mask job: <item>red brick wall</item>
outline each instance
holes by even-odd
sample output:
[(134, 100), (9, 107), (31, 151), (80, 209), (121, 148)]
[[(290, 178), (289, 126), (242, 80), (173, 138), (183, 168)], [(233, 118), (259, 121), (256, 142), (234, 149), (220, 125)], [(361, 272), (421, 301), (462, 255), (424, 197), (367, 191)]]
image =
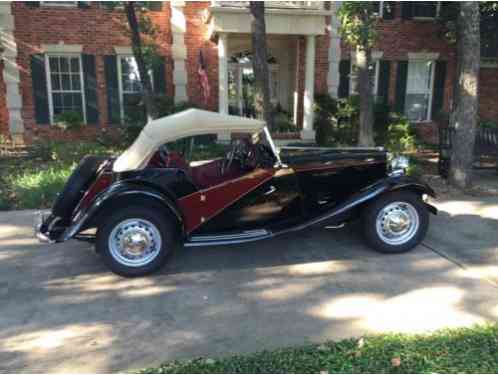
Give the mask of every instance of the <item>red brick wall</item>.
[[(186, 64), (187, 74), (187, 95), (190, 101), (200, 107), (215, 111), (218, 111), (218, 58), (217, 41), (209, 40), (208, 36), (208, 26), (203, 20), (203, 14), (211, 2), (187, 2), (184, 11), (186, 22), (186, 26), (185, 44), (187, 48), (187, 60)], [(199, 51), (202, 51), (205, 63), (211, 90), (209, 99), (207, 104), (204, 103), (199, 81), (198, 71), (199, 63)]]
[[(91, 3), (90, 7), (85, 9), (73, 8), (38, 7), (34, 8), (27, 7), (25, 2), (12, 2), (15, 24), (15, 35), (18, 47), (18, 61), (21, 73), (21, 93), (23, 100), (23, 116), (25, 124), (27, 142), (38, 136), (54, 138), (61, 136), (61, 132), (48, 126), (36, 124), (34, 117), (34, 107), (30, 67), (30, 55), (41, 52), (41, 44), (57, 44), (61, 42), (68, 44), (78, 44), (83, 45), (83, 53), (96, 55), (96, 63), (98, 87), (98, 100), (100, 112), (99, 121), (99, 126), (87, 126), (81, 136), (87, 136), (91, 137), (101, 128), (107, 126), (107, 100), (104, 70), (104, 56), (115, 54), (113, 46), (127, 46), (131, 44), (125, 28), (126, 20), (122, 8), (112, 11), (100, 8), (99, 3)], [(173, 66), (171, 54), (170, 7), (166, 1), (161, 12), (148, 12), (154, 24), (158, 27), (159, 33), (157, 40), (159, 54), (166, 57), (166, 80), (167, 94), (173, 96), (172, 70)]]
[(498, 68), (482, 68), (480, 72), (479, 102), (479, 112), (481, 120), (493, 121), (498, 123)]
[(6, 89), (5, 84), (3, 78), (3, 73), (4, 63), (0, 59), (0, 135), (5, 136), (9, 136), (8, 121), (8, 115), (6, 105)]
[[(378, 42), (373, 49), (383, 51), (382, 59), (391, 61), (389, 89), (389, 104), (394, 105), (395, 101), (396, 85), (397, 61), (408, 60), (408, 52), (421, 52), (428, 53), (435, 52), (439, 53), (439, 60), (447, 61), (446, 81), (443, 110), (447, 112), (450, 110), (456, 66), (456, 53), (455, 48), (446, 41), (442, 35), (442, 28), (436, 21), (428, 20), (405, 20), (401, 18), (401, 8), (400, 3), (395, 3), (395, 17), (391, 20), (380, 20), (378, 27)], [(422, 124), (413, 125), (421, 128), (416, 130), (426, 141), (432, 143), (437, 141), (437, 124), (433, 122)], [(342, 55), (345, 60), (350, 56), (350, 48), (342, 41)]]

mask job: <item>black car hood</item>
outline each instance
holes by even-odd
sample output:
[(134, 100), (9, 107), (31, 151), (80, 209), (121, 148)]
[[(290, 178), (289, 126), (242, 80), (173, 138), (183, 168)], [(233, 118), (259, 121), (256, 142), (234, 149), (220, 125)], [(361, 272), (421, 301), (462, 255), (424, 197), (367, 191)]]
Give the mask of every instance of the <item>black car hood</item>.
[(387, 158), (387, 152), (382, 148), (363, 148), (359, 147), (353, 148), (336, 148), (314, 147), (282, 147), (280, 150), (280, 157), (283, 163), (292, 166), (296, 165), (311, 164), (326, 163), (335, 160), (342, 160), (346, 159), (353, 160), (364, 161), (368, 159), (373, 161), (386, 162)]

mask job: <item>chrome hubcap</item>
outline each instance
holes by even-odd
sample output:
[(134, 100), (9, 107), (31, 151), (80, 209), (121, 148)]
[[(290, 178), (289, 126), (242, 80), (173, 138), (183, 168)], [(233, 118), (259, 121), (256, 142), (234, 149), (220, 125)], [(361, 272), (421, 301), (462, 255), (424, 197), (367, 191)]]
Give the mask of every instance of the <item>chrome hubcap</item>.
[(377, 233), (382, 240), (383, 241), (391, 245), (401, 245), (411, 240), (416, 234), (419, 227), (419, 217), (415, 208), (410, 204), (406, 202), (393, 202), (382, 209), (379, 213), (376, 220), (376, 227)]
[(141, 219), (128, 219), (118, 224), (111, 233), (108, 243), (111, 254), (115, 260), (124, 265), (132, 267), (137, 267), (145, 265), (154, 260), (160, 252), (162, 241), (160, 233), (156, 226), (147, 220)]

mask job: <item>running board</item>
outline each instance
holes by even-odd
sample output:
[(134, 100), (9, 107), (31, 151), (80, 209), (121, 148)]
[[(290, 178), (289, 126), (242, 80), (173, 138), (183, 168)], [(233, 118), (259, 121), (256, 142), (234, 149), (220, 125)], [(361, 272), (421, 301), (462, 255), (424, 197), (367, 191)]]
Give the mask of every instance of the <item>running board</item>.
[(184, 244), (185, 247), (191, 247), (210, 246), (223, 245), (236, 244), (256, 241), (269, 238), (273, 236), (272, 232), (264, 229), (260, 229), (254, 230), (245, 231), (238, 233), (218, 235), (198, 235), (189, 237)]

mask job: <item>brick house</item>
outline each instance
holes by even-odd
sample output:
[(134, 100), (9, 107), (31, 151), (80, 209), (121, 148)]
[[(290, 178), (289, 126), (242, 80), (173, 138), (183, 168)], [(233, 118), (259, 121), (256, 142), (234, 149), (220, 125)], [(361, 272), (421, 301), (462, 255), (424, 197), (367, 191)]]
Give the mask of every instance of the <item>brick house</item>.
[[(36, 137), (58, 138), (68, 136), (51, 125), (58, 113), (75, 110), (81, 114), (86, 125), (78, 137), (92, 137), (102, 129), (119, 124), (133, 105), (140, 89), (122, 9), (109, 7), (103, 2), (0, 2), (0, 33), (2, 50), (0, 66), (0, 134), (9, 136), (16, 142), (30, 142)], [(150, 17), (159, 30), (157, 42), (160, 61), (151, 73), (154, 90), (171, 97), (177, 102), (188, 101), (205, 108), (224, 113), (247, 113), (249, 104), (246, 93), (250, 86), (250, 20), (247, 3), (223, 1), (201, 2), (172, 1), (168, 2), (148, 2)], [(338, 23), (336, 12), (340, 2), (274, 1), (266, 4), (272, 102), (288, 113), (295, 127), (294, 136), (305, 140), (313, 139), (313, 96), (318, 93), (328, 93), (335, 97), (342, 97), (352, 94), (355, 78), (354, 71), (355, 53), (342, 42), (337, 31)], [(437, 113), (450, 111), (456, 67), (456, 51), (441, 37), (441, 26), (434, 20), (445, 4), (440, 2), (377, 2), (379, 18), (379, 44), (373, 49), (375, 78), (373, 95), (408, 117), (428, 141), (434, 142), (437, 131)], [(498, 121), (498, 66), (495, 59), (483, 59), (481, 72), (480, 113), (482, 119)], [(211, 89), (207, 102), (203, 101), (198, 72), (200, 53), (204, 60)]]

